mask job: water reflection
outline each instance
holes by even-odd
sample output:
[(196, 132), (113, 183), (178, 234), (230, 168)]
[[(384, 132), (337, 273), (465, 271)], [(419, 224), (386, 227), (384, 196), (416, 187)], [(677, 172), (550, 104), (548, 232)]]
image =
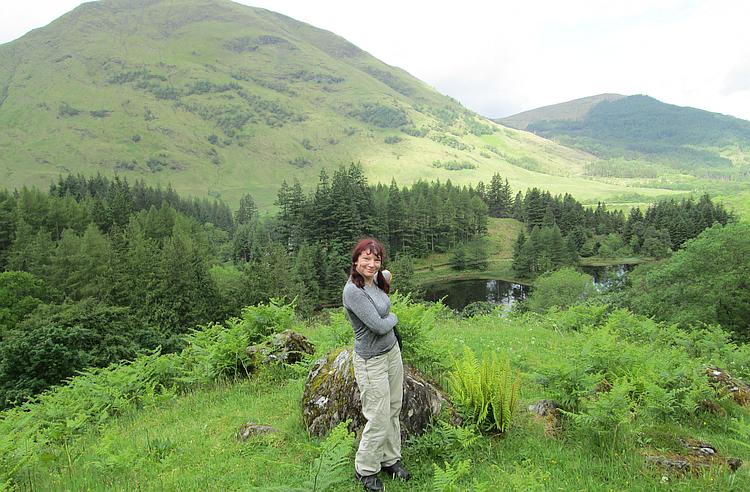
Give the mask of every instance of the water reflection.
[(470, 303), (480, 301), (486, 301), (493, 304), (510, 308), (517, 302), (526, 298), (530, 290), (527, 286), (502, 280), (457, 280), (429, 286), (425, 294), (427, 300), (434, 301), (443, 298), (446, 305), (455, 310), (460, 310)]
[[(470, 303), (481, 301), (486, 301), (499, 306), (510, 308), (517, 302), (525, 299), (531, 291), (531, 287), (502, 280), (454, 280), (428, 286), (425, 295), (425, 300), (434, 301), (443, 298), (446, 305), (455, 310), (461, 310)], [(594, 284), (601, 288), (611, 285), (615, 282), (621, 280), (635, 265), (615, 265), (606, 267), (598, 266), (585, 266), (580, 269), (593, 277)]]

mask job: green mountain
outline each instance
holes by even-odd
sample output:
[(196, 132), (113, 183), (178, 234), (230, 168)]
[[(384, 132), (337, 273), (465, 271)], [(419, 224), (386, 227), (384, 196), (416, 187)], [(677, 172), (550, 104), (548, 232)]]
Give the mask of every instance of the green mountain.
[(587, 170), (591, 175), (612, 176), (629, 177), (654, 177), (670, 173), (678, 173), (712, 179), (747, 181), (750, 169), (750, 122), (733, 117), (692, 108), (666, 104), (645, 95), (623, 96), (612, 94), (604, 94), (529, 111), (495, 121), (515, 128), (527, 130), (565, 145), (583, 150), (609, 162), (597, 162), (589, 165)]
[(495, 172), (507, 177), (516, 190), (538, 185), (556, 193), (573, 192), (581, 199), (603, 199), (631, 191), (647, 197), (665, 193), (656, 189), (627, 189), (620, 184), (589, 180), (579, 176), (594, 157), (582, 151), (566, 148), (526, 132), (502, 127), (470, 111), (400, 69), (385, 64), (340, 37), (276, 13), (223, 0), (103, 0), (82, 5), (48, 25), (0, 47), (0, 177), (7, 188), (33, 184), (45, 187), (61, 173), (114, 174), (165, 186), (170, 182), (177, 191), (198, 196), (214, 196), (235, 205), (249, 191), (261, 206), (271, 206), (281, 180), (298, 178), (305, 188), (314, 186), (321, 170), (360, 161), (371, 182), (389, 182), (393, 177), (402, 185), (421, 179), (450, 179), (456, 184), (487, 182)]
[(583, 119), (593, 107), (604, 101), (611, 101), (627, 97), (623, 95), (607, 93), (574, 100), (549, 106), (546, 106), (523, 112), (510, 116), (493, 120), (499, 123), (517, 129), (526, 130), (530, 124), (545, 120), (566, 120), (579, 121)]

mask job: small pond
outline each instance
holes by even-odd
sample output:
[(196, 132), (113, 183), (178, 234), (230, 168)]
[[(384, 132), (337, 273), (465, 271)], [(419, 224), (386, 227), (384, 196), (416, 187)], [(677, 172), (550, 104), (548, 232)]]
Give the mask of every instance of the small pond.
[[(454, 280), (428, 285), (425, 294), (425, 300), (435, 301), (444, 297), (444, 303), (452, 309), (459, 311), (472, 302), (484, 301), (510, 308), (513, 304), (526, 298), (531, 291), (531, 287), (520, 284), (497, 279), (491, 280)], [(613, 266), (584, 266), (580, 269), (593, 277), (595, 285), (603, 285), (610, 282), (612, 278), (620, 278), (633, 268), (633, 265), (615, 265)]]

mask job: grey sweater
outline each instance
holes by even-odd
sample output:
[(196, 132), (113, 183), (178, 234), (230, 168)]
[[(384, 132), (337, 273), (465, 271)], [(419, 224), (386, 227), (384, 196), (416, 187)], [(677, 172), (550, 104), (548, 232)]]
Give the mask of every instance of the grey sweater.
[(396, 315), (390, 312), (390, 301), (387, 294), (375, 285), (370, 286), (365, 285), (363, 289), (358, 288), (350, 277), (343, 290), (342, 300), (348, 317), (352, 325), (355, 335), (354, 351), (365, 360), (388, 352), (397, 342), (393, 329), (398, 321)]

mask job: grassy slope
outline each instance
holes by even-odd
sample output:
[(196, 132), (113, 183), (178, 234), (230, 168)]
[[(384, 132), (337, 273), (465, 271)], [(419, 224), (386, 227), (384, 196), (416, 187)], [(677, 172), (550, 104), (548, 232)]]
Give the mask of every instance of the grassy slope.
[(514, 219), (489, 218), (488, 225), (488, 232), (486, 238), (482, 239), (489, 255), (487, 269), (482, 271), (470, 270), (458, 273), (449, 267), (450, 252), (429, 255), (425, 258), (416, 259), (414, 263), (415, 280), (420, 286), (443, 281), (467, 278), (506, 279), (514, 279), (511, 268), (513, 245), (519, 233), (524, 227), (522, 223)]
[[(244, 193), (251, 192), (262, 207), (272, 204), (280, 180), (298, 178), (306, 188), (313, 186), (320, 169), (361, 161), (372, 182), (395, 179), (404, 185), (419, 179), (450, 179), (458, 185), (486, 181), (498, 171), (517, 189), (540, 185), (555, 193), (570, 192), (583, 200), (607, 199), (629, 191), (622, 184), (591, 181), (577, 175), (591, 156), (517, 130), (505, 129), (470, 112), (402, 70), (384, 64), (339, 37), (266, 10), (247, 7), (223, 0), (164, 0), (160, 2), (107, 0), (82, 6), (50, 24), (0, 48), (0, 176), (7, 187), (35, 184), (45, 188), (58, 173), (115, 174), (165, 185), (171, 182), (180, 193), (219, 197), (234, 205)], [(393, 128), (381, 128), (350, 115), (366, 102), (401, 109), (415, 127), (428, 130), (426, 137), (413, 137)], [(189, 87), (203, 81), (219, 85), (233, 83), (264, 104), (276, 104), (293, 116), (278, 126), (267, 125), (268, 111), (247, 105), (235, 90), (187, 95)], [(137, 87), (142, 80), (114, 83), (114, 76), (143, 69), (155, 78), (145, 80), (180, 92), (176, 99), (159, 99), (152, 90)], [(246, 110), (255, 117), (228, 136), (217, 121), (237, 110)], [(435, 160), (473, 163), (477, 168), (451, 172), (431, 166)], [(470, 121), (495, 126), (495, 134), (480, 138), (466, 131)], [(429, 138), (453, 137), (467, 147), (461, 151)], [(334, 82), (294, 77), (300, 71), (339, 79)], [(186, 108), (192, 103), (216, 111), (212, 117)], [(632, 190), (648, 197), (664, 194), (663, 190), (637, 188)], [(388, 135), (399, 135), (403, 141), (389, 146), (383, 142)], [(60, 111), (64, 103), (81, 112), (72, 116)], [(288, 163), (298, 157), (309, 163), (301, 168)], [(91, 115), (98, 109), (111, 111), (105, 118)], [(209, 134), (219, 137), (215, 145), (208, 141)], [(484, 147), (489, 144), (500, 152), (488, 152)], [(146, 107), (155, 118), (145, 119)], [(162, 163), (155, 170), (149, 161)]]
[[(64, 454), (47, 458), (48, 467), (28, 476), (26, 485), (41, 490), (248, 490), (301, 486), (309, 477), (309, 465), (315, 457), (317, 441), (307, 438), (300, 416), (300, 397), (303, 385), (303, 374), (288, 380), (266, 376), (255, 380), (198, 390), (155, 407), (130, 414), (103, 426), (99, 436), (91, 435), (70, 448), (70, 461)], [(571, 434), (557, 439), (544, 437), (541, 425), (531, 420), (525, 412), (519, 412), (510, 432), (503, 438), (483, 438), (473, 447), (471, 477), (461, 485), (468, 488), (474, 478), (492, 490), (742, 490), (750, 481), (750, 469), (744, 465), (735, 475), (720, 470), (695, 477), (660, 472), (646, 466), (637, 450), (630, 448), (618, 453), (591, 447), (585, 438)], [(523, 371), (522, 407), (545, 394), (535, 382), (532, 370), (557, 346), (565, 343), (565, 334), (539, 323), (504, 320), (496, 317), (470, 320), (449, 320), (439, 324), (434, 336), (447, 342), (457, 352), (464, 343), (479, 353), (490, 349), (508, 353), (514, 366)], [(687, 421), (665, 426), (659, 431), (671, 437), (689, 436), (713, 442), (723, 455), (749, 459), (748, 449), (723, 430), (720, 417), (703, 421)], [(417, 456), (406, 445), (403, 457), (416, 475), (408, 484), (387, 481), (388, 490), (432, 490), (433, 461)], [(236, 429), (248, 421), (270, 424), (280, 430), (277, 434), (240, 443), (235, 438)], [(317, 325), (305, 329), (322, 354), (333, 347), (333, 336), (326, 326)], [(343, 490), (361, 490), (352, 480)]]
[[(597, 180), (620, 186), (646, 186), (724, 195), (730, 203), (738, 203), (750, 188), (747, 171), (750, 165), (750, 122), (697, 109), (666, 104), (646, 96), (630, 96), (611, 99), (605, 94), (540, 108), (496, 121), (518, 128), (532, 128), (539, 134), (569, 146), (589, 151), (601, 159), (599, 165), (608, 169), (607, 174), (618, 175), (640, 169), (640, 177), (655, 173), (656, 178), (614, 178), (596, 177)], [(638, 200), (631, 195), (623, 202), (632, 203)], [(588, 174), (602, 173), (590, 170)]]

